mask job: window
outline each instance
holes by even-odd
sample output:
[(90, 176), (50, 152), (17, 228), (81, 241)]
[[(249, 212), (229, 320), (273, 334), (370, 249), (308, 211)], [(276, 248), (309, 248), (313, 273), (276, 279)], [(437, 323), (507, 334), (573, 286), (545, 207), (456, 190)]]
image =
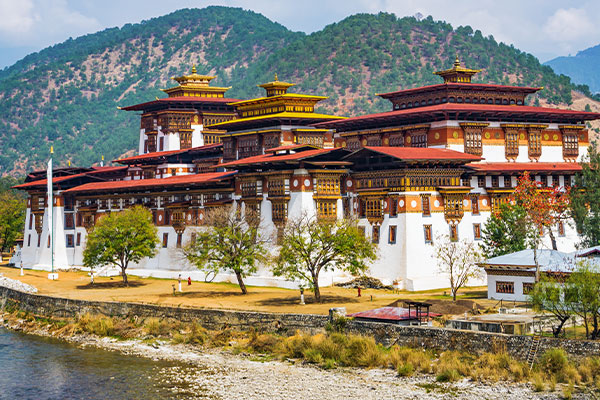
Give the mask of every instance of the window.
[(479, 207), (478, 198), (477, 196), (473, 196), (472, 198), (471, 196), (472, 214), (475, 215), (479, 215)]
[(374, 225), (372, 229), (372, 242), (375, 243), (379, 243), (380, 227), (379, 225)]
[(336, 201), (328, 201), (318, 200), (317, 203), (317, 208), (318, 218), (325, 219), (335, 219), (337, 215), (337, 207)]
[(499, 177), (497, 176), (492, 176), (491, 179), (491, 184), (492, 188), (498, 188), (499, 186)]
[(563, 157), (577, 157), (578, 155), (579, 144), (578, 143), (578, 135), (575, 133), (563, 133)]
[(382, 199), (368, 199), (366, 202), (366, 214), (367, 218), (383, 219), (383, 216)]
[(478, 155), (482, 155), (482, 129), (472, 129), (466, 128), (464, 134), (464, 152), (469, 154)]
[(74, 218), (73, 214), (69, 213), (67, 214), (65, 214), (65, 228), (68, 229), (73, 229), (74, 227)]
[(163, 151), (164, 149), (164, 137), (160, 137), (159, 140), (159, 151)]
[(514, 294), (514, 282), (498, 281), (496, 283), (496, 293)]
[(519, 152), (519, 134), (517, 129), (507, 129), (505, 133), (505, 154), (507, 158), (514, 158), (518, 156)]
[(80, 246), (81, 242), (81, 233), (77, 233), (76, 242), (76, 246)]
[(559, 185), (559, 176), (557, 175), (553, 175), (552, 178), (552, 187), (558, 187)]
[(485, 176), (478, 176), (477, 179), (477, 184), (479, 188), (485, 188)]
[(390, 206), (389, 213), (390, 217), (396, 217), (397, 215), (398, 203), (398, 199), (395, 197), (391, 198), (390, 199)]
[(275, 223), (283, 223), (286, 221), (287, 217), (287, 202), (276, 202), (272, 203), (272, 221)]
[(31, 234), (28, 235), (28, 239), (27, 246), (30, 247), (31, 245)]
[(388, 240), (390, 244), (395, 244), (396, 242), (396, 238), (397, 228), (395, 225), (391, 225), (390, 227), (389, 225), (389, 236)]
[(162, 247), (165, 248), (168, 246), (168, 235), (169, 237), (168, 233), (163, 233), (163, 238)]
[(533, 290), (534, 284), (535, 283), (529, 282), (523, 282), (522, 287), (522, 291), (524, 295), (528, 294)]
[(481, 240), (481, 224), (479, 223), (475, 223), (477, 224), (473, 224), (474, 239), (477, 240)]
[(541, 155), (542, 146), (541, 148), (541, 130), (529, 131), (528, 142), (528, 156), (531, 158), (539, 158)]
[(34, 216), (33, 214), (30, 214), (29, 221), (29, 230), (33, 229), (32, 228), (32, 227)]
[(67, 248), (71, 248), (74, 247), (74, 235), (72, 234), (67, 234), (66, 237), (66, 246)]
[(453, 241), (458, 241), (458, 232), (457, 225), (455, 224), (451, 224), (449, 225), (450, 231), (450, 240)]
[(558, 224), (558, 233), (561, 237), (565, 236), (565, 230), (564, 223), (563, 221), (559, 221)]
[(178, 233), (177, 235), (177, 239), (176, 246), (177, 248), (181, 248), (182, 246), (182, 233)]
[(429, 216), (431, 215), (430, 206), (430, 199), (428, 195), (424, 195), (426, 196), (421, 196), (422, 202), (422, 210), (423, 216)]
[(47, 240), (47, 248), (50, 248), (51, 243), (51, 239), (50, 235), (48, 235)]
[(38, 235), (38, 240), (37, 245), (38, 249), (41, 245), (41, 235)]
[(432, 241), (432, 225), (423, 225), (425, 243), (431, 243)]

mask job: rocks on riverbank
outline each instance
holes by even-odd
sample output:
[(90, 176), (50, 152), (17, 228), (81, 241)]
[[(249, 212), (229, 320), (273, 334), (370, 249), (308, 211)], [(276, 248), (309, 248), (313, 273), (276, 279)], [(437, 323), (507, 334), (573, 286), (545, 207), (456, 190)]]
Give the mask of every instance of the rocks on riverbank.
[[(391, 370), (376, 369), (342, 368), (331, 370), (323, 370), (312, 365), (293, 361), (284, 362), (271, 360), (266, 356), (251, 354), (236, 355), (225, 349), (208, 349), (191, 345), (175, 345), (160, 341), (149, 343), (139, 340), (119, 340), (107, 337), (102, 338), (87, 334), (75, 334), (61, 338), (78, 345), (95, 347), (153, 359), (184, 362), (184, 366), (169, 369), (162, 378), (167, 382), (175, 382), (186, 388), (195, 388), (198, 398), (263, 400), (267, 397), (285, 400), (306, 398), (341, 399), (379, 399), (383, 398), (406, 399), (500, 399), (504, 400), (521, 399), (560, 399), (560, 393), (535, 393), (528, 384), (506, 382), (490, 384), (466, 379), (453, 383), (437, 383), (434, 375), (418, 375), (411, 377), (399, 377)], [(4, 320), (0, 315), (0, 323), (8, 328), (45, 336), (54, 336), (42, 325), (32, 326), (23, 321), (8, 318)]]

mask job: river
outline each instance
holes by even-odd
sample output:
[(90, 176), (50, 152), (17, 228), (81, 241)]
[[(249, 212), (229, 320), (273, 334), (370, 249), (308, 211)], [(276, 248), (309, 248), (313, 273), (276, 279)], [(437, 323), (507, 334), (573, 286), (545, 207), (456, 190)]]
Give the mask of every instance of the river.
[(190, 368), (185, 365), (125, 355), (115, 352), (91, 348), (82, 348), (59, 340), (29, 335), (0, 328), (0, 399), (46, 400), (63, 399), (173, 399), (204, 398), (197, 391), (191, 392), (191, 388), (170, 379), (176, 372)]

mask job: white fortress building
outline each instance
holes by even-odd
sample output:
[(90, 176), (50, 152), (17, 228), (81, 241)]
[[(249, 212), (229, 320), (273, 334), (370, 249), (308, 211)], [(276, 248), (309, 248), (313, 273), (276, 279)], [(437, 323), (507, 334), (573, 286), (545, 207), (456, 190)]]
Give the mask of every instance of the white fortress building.
[[(115, 161), (122, 166), (83, 168), (60, 168), (54, 171), (54, 264), (56, 268), (81, 268), (87, 233), (101, 215), (141, 204), (152, 211), (162, 245), (157, 256), (130, 267), (129, 273), (175, 278), (181, 271), (197, 280), (205, 277), (185, 261), (181, 249), (202, 227), (205, 209), (233, 203), (260, 211), (264, 230), (276, 237), (289, 219), (307, 213), (321, 219), (358, 218), (360, 228), (378, 247), (379, 258), (370, 266), (369, 275), (412, 291), (448, 287), (447, 277), (440, 273), (433, 255), (433, 243), (439, 234), (449, 235), (453, 239), (481, 240), (482, 229), (490, 215), (508, 200), (524, 170), (548, 187), (572, 185), (589, 144), (585, 122), (600, 118), (596, 113), (527, 106), (526, 97), (541, 88), (471, 83), (471, 76), (479, 71), (462, 67), (457, 59), (452, 69), (437, 72), (445, 83), (379, 95), (392, 103), (392, 111), (350, 118), (315, 113), (315, 105), (326, 97), (287, 93), (292, 84), (276, 80), (260, 86), (267, 90), (264, 97), (242, 101), (224, 98), (226, 89), (209, 86), (212, 77), (192, 73), (175, 79), (180, 85), (165, 90), (169, 97), (123, 108), (141, 113), (139, 155)], [(19, 188), (29, 192), (22, 258), (25, 268), (51, 268), (45, 171), (33, 171)], [(579, 239), (574, 227), (564, 223), (553, 228), (560, 251), (572, 252)], [(297, 284), (273, 277), (264, 267), (246, 280), (249, 285), (273, 285), (293, 287)], [(322, 284), (350, 279), (341, 272), (323, 275)], [(222, 274), (216, 279), (235, 281), (235, 277)]]

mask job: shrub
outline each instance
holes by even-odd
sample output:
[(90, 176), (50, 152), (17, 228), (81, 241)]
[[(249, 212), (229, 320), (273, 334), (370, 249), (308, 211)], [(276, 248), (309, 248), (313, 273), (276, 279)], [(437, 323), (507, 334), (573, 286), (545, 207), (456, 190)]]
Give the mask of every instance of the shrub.
[(304, 351), (303, 355), (306, 361), (310, 363), (312, 363), (319, 364), (323, 362), (323, 358), (321, 354), (318, 349), (314, 348), (309, 348)]
[(535, 392), (542, 392), (544, 389), (544, 381), (542, 376), (540, 373), (536, 373), (534, 376), (533, 383), (533, 388)]
[(405, 364), (410, 363), (416, 371), (424, 373), (431, 373), (431, 358), (429, 354), (422, 350), (414, 349), (411, 348), (394, 346), (388, 354), (388, 358), (389, 362), (396, 370)]
[(398, 365), (397, 371), (398, 375), (404, 377), (411, 376), (414, 372), (414, 366), (409, 362), (406, 363), (399, 366)]
[(78, 326), (82, 331), (94, 334), (100, 336), (111, 336), (115, 333), (113, 321), (111, 318), (107, 317), (88, 314), (84, 314), (86, 315), (81, 316), (77, 323)]
[(226, 329), (219, 331), (211, 337), (211, 345), (218, 347), (224, 346), (228, 345), (232, 336), (232, 333), (230, 329)]
[(347, 349), (347, 355), (345, 358), (344, 363), (349, 366), (372, 367), (376, 367), (384, 364), (383, 350), (375, 343), (375, 340), (371, 337), (355, 336), (349, 336), (349, 341)]
[(157, 318), (148, 318), (144, 324), (144, 329), (147, 334), (157, 337), (162, 336), (168, 335), (171, 327), (169, 325), (166, 321), (161, 320)]
[(335, 360), (331, 359), (327, 359), (322, 363), (322, 367), (325, 369), (333, 369), (337, 367)]
[(460, 373), (455, 369), (447, 369), (439, 373), (436, 377), (436, 381), (441, 382), (452, 382), (460, 380), (462, 378)]
[(265, 334), (257, 335), (255, 334), (251, 336), (249, 343), (250, 346), (254, 351), (264, 353), (270, 352), (274, 352), (275, 348), (279, 345), (281, 339), (271, 334)]
[(546, 351), (542, 356), (539, 363), (540, 370), (545, 372), (550, 375), (554, 383), (558, 382), (562, 383), (579, 382), (581, 378), (577, 370), (571, 362), (570, 362), (566, 353), (563, 349), (555, 348)]

